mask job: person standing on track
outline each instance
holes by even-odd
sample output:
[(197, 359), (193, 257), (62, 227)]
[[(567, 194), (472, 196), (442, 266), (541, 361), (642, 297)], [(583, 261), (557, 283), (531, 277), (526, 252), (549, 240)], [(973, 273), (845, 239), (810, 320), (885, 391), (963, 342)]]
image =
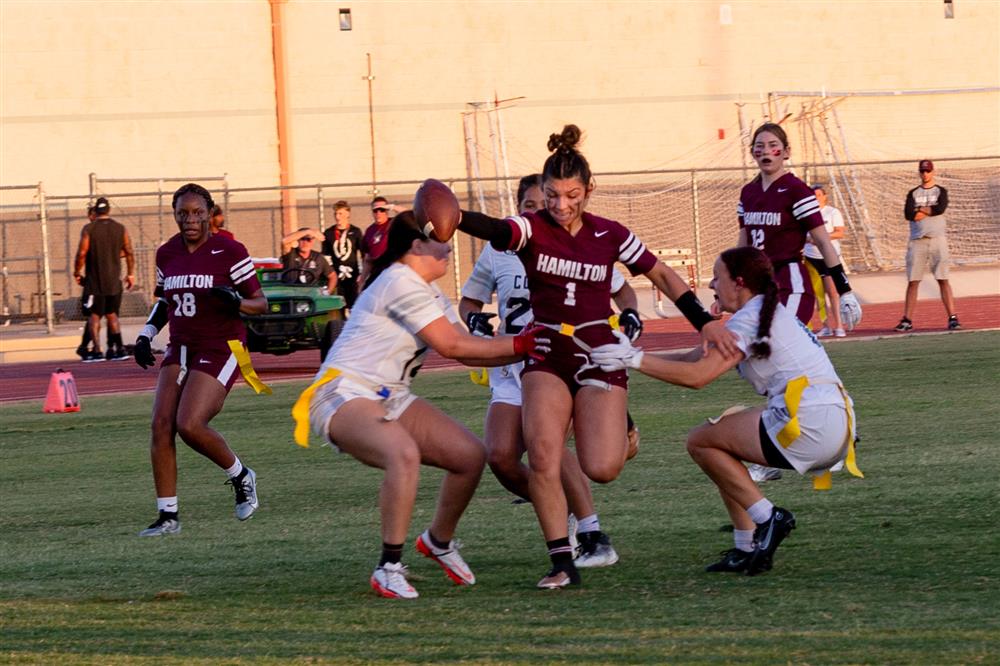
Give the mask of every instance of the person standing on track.
[(379, 495), (382, 545), (381, 557), (370, 579), (370, 586), (382, 597), (411, 599), (420, 596), (406, 578), (407, 568), (400, 562), (415, 505), (421, 464), (440, 468), (445, 472), (431, 524), (416, 540), (416, 551), (436, 562), (456, 585), (473, 585), (476, 579), (453, 538), (459, 521), (481, 478), (486, 456), (483, 445), (467, 428), (409, 390), (429, 348), (443, 356), (474, 365), (504, 364), (543, 351), (546, 340), (537, 336), (546, 330), (532, 327), (515, 336), (485, 338), (466, 334), (450, 301), (433, 282), (447, 272), (451, 245), (430, 238), (421, 230), (412, 211), (403, 211), (388, 224), (386, 250), (377, 258), (351, 316), (329, 352), (312, 385), (303, 392), (293, 409), (296, 443), (307, 446), (309, 430), (362, 463), (385, 471)]
[(249, 519), (259, 507), (254, 470), (245, 466), (220, 434), (208, 425), (221, 410), (239, 371), (257, 391), (268, 390), (255, 376), (245, 346), (246, 330), (239, 313), (258, 314), (265, 312), (267, 303), (246, 248), (239, 242), (211, 233), (209, 219), (214, 203), (209, 191), (191, 182), (176, 190), (171, 206), (180, 232), (162, 245), (156, 252), (156, 303), (135, 344), (135, 361), (145, 369), (155, 364), (150, 341), (167, 322), (170, 326), (170, 342), (160, 368), (153, 408), (150, 452), (159, 517), (140, 536), (161, 536), (180, 532), (177, 489), (176, 436), (225, 471), (235, 492), (235, 515), (240, 521)]
[[(840, 318), (840, 298), (821, 253), (812, 242), (807, 241), (804, 247), (804, 258), (815, 271), (819, 284), (813, 283), (817, 294), (817, 310), (825, 314), (823, 321), (823, 328), (817, 333), (817, 337), (846, 337), (846, 332), (842, 326)], [(838, 209), (828, 204), (828, 198), (824, 184), (814, 184), (812, 189), (819, 205), (825, 228), (837, 254), (840, 258), (840, 239), (844, 238), (845, 225), (843, 216)]]
[(567, 430), (572, 422), (578, 460), (587, 477), (602, 484), (618, 478), (626, 459), (627, 372), (606, 373), (592, 363), (589, 353), (593, 348), (615, 340), (610, 323), (610, 282), (615, 263), (620, 261), (634, 274), (645, 274), (658, 289), (669, 296), (709, 343), (718, 345), (727, 353), (735, 353), (737, 347), (724, 327), (707, 312), (679, 275), (662, 263), (625, 226), (584, 211), (595, 186), (589, 164), (577, 148), (582, 133), (576, 125), (566, 125), (561, 133), (550, 135), (542, 177), (545, 210), (501, 220), (464, 210), (459, 229), (490, 242), (497, 251), (514, 250), (522, 260), (530, 286), (530, 303), (537, 323), (558, 333), (552, 338), (552, 351), (541, 360), (528, 359), (522, 375), (522, 410), (523, 432), (529, 460), (528, 488), (551, 560), (551, 569), (536, 585), (545, 590), (581, 583), (568, 536), (567, 521), (568, 509), (560, 475)]
[(751, 576), (771, 569), (775, 549), (796, 525), (792, 512), (771, 504), (750, 477), (744, 462), (763, 464), (829, 479), (829, 468), (845, 461), (850, 473), (862, 478), (854, 456), (856, 423), (853, 404), (819, 340), (780, 301), (771, 263), (762, 251), (747, 246), (724, 251), (715, 263), (712, 285), (722, 310), (734, 313), (725, 325), (737, 338), (740, 352), (727, 358), (715, 349), (696, 349), (677, 361), (645, 354), (621, 335), (619, 342), (595, 349), (590, 356), (605, 372), (633, 368), (649, 376), (681, 386), (701, 389), (734, 367), (768, 401), (765, 407), (727, 409), (721, 416), (690, 431), (687, 441), (688, 453), (717, 486), (734, 527), (734, 548), (724, 552), (721, 560), (705, 567), (708, 572), (743, 572)]

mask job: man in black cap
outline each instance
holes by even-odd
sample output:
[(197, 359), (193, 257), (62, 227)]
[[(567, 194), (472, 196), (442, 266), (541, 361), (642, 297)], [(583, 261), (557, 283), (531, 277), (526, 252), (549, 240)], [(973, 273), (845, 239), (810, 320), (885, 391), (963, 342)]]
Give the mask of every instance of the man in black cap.
[[(91, 300), (88, 324), (94, 349), (85, 355), (84, 361), (117, 360), (128, 358), (122, 343), (118, 314), (121, 304), (123, 289), (120, 258), (124, 256), (127, 264), (127, 273), (124, 283), (126, 289), (131, 289), (135, 282), (135, 259), (130, 239), (124, 226), (110, 217), (110, 204), (104, 196), (95, 201), (93, 208), (94, 219), (83, 228), (76, 256), (74, 276), (78, 284), (83, 285)], [(107, 354), (101, 355), (99, 341), (100, 319), (103, 315), (107, 320)]]
[(898, 332), (907, 332), (914, 328), (910, 318), (916, 304), (920, 283), (926, 271), (930, 271), (938, 281), (941, 298), (948, 316), (947, 329), (952, 330), (962, 329), (955, 311), (953, 295), (949, 280), (949, 266), (950, 258), (946, 230), (945, 212), (948, 206), (948, 191), (935, 183), (935, 169), (932, 160), (924, 159), (919, 162), (918, 169), (922, 183), (908, 192), (904, 209), (904, 217), (909, 221), (910, 231), (906, 258), (907, 284), (903, 316), (894, 330)]

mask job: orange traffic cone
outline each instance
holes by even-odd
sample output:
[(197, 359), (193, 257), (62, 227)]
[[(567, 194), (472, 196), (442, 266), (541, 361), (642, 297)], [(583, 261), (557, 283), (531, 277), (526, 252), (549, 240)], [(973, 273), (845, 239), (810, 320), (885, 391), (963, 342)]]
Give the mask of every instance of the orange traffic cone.
[(80, 403), (73, 374), (58, 368), (51, 376), (43, 411), (49, 413), (80, 412)]

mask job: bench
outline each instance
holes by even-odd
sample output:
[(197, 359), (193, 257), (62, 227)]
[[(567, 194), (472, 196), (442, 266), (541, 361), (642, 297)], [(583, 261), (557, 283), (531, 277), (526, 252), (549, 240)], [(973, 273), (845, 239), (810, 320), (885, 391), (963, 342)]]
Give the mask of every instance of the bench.
[[(694, 291), (697, 287), (696, 261), (692, 250), (684, 248), (664, 248), (650, 250), (661, 262), (677, 271), (682, 277), (686, 271), (689, 287)], [(647, 283), (651, 291), (654, 311), (661, 317), (666, 318), (670, 315), (663, 308), (663, 295), (644, 275), (639, 278), (632, 279), (640, 284), (633, 284), (633, 287), (644, 287)]]

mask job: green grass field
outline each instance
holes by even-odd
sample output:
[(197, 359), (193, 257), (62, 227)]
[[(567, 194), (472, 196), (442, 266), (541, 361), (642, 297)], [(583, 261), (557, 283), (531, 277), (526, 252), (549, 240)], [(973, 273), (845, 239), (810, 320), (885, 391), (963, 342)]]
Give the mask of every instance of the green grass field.
[[(733, 403), (760, 401), (734, 373), (699, 393), (635, 378), (630, 405), (643, 434), (641, 451), (615, 483), (594, 489), (603, 527), (613, 538), (622, 560), (612, 568), (585, 571), (582, 589), (547, 593), (533, 588), (548, 567), (544, 545), (530, 506), (513, 504), (488, 471), (458, 532), (480, 583), (470, 588), (455, 588), (435, 565), (412, 552), (412, 540), (428, 523), (440, 474), (426, 468), (405, 558), (421, 599), (411, 602), (378, 599), (367, 586), (380, 546), (376, 500), (380, 474), (326, 448), (301, 449), (292, 443), (289, 409), (302, 384), (280, 384), (270, 398), (237, 389), (214, 424), (257, 472), (262, 507), (252, 521), (237, 523), (223, 473), (180, 444), (181, 535), (154, 540), (135, 536), (156, 516), (147, 448), (151, 395), (85, 399), (80, 414), (44, 415), (37, 404), (4, 405), (0, 415), (0, 662), (33, 664), (440, 663), (788, 663), (945, 664), (1000, 663), (1000, 449), (997, 404), (1000, 332), (834, 344), (830, 353), (856, 402), (862, 439), (858, 458), (866, 480), (837, 475), (832, 492), (813, 492), (809, 480), (792, 474), (765, 486), (769, 498), (797, 513), (798, 527), (776, 554), (774, 571), (757, 577), (702, 573), (702, 567), (732, 543), (718, 494), (683, 450), (687, 429)], [(464, 371), (422, 374), (415, 390), (480, 431), (487, 390), (470, 384)]]

